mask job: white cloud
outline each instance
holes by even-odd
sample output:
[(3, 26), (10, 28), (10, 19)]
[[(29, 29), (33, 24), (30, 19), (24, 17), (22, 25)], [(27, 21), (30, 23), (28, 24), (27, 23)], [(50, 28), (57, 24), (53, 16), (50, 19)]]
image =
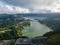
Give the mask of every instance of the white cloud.
[[(51, 12), (56, 12), (57, 13), (60, 12), (60, 0), (2, 0), (7, 3), (8, 5), (0, 5), (0, 12), (7, 12), (8, 13), (9, 12), (9, 13), (51, 13)], [(12, 4), (13, 6), (11, 6)], [(2, 7), (3, 9), (1, 9)], [(23, 8), (20, 8), (23, 7)], [(3, 6), (3, 7), (2, 6)]]
[[(32, 8), (34, 12), (38, 12), (38, 13), (48, 13), (48, 12), (51, 13), (51, 12), (56, 12), (56, 13), (60, 12), (60, 1), (59, 0), (36, 0), (34, 1), (34, 0), (31, 2), (31, 4), (27, 7)], [(30, 6), (30, 7), (29, 6)]]
[(14, 6), (1, 3), (0, 4), (0, 13), (15, 13), (13, 14), (18, 13), (30, 13), (30, 11), (28, 9), (19, 7), (18, 6)]

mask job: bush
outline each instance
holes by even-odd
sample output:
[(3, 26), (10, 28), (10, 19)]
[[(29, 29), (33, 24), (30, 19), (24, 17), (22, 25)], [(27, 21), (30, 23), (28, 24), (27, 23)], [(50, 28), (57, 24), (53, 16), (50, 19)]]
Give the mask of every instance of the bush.
[(44, 45), (60, 45), (60, 34), (55, 34), (51, 36), (50, 37), (47, 41), (46, 42), (45, 40)]

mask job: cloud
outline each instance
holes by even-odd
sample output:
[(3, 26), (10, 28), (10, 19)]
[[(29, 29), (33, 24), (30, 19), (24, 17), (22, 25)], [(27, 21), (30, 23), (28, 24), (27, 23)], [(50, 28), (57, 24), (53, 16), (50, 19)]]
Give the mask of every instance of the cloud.
[[(56, 13), (60, 12), (60, 1), (59, 0), (1, 0), (2, 2), (6, 3), (7, 5), (5, 5), (5, 7), (9, 7), (10, 9), (7, 8), (8, 10), (11, 10), (7, 12), (11, 12), (12, 13), (12, 12), (22, 13), (23, 11), (25, 13), (27, 12), (27, 13), (51, 13), (51, 12), (56, 12)], [(4, 6), (4, 5), (3, 6)], [(8, 6), (7, 5), (8, 5)], [(12, 6), (11, 6), (12, 5)]]
[(8, 5), (2, 2), (0, 4), (0, 13), (30, 13), (30, 11), (28, 9), (19, 7), (19, 6)]

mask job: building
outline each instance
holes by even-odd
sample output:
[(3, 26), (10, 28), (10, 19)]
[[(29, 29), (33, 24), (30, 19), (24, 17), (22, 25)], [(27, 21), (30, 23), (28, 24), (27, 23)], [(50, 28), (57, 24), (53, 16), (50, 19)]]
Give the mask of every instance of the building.
[(21, 38), (17, 39), (17, 40), (15, 44), (16, 45), (32, 45), (32, 43), (31, 39), (27, 38)]
[(43, 45), (43, 42), (49, 39), (46, 37), (36, 37), (38, 38), (33, 38), (32, 41), (33, 45)]
[(0, 45), (3, 45), (3, 43), (4, 42), (0, 41)]
[(21, 38), (17, 39), (15, 45), (44, 45), (42, 43), (48, 39), (47, 37), (42, 37), (38, 38)]

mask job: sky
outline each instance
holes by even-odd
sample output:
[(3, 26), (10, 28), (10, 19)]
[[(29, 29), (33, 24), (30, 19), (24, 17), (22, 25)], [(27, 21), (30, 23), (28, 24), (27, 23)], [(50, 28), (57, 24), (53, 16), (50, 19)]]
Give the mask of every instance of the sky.
[(0, 0), (0, 14), (3, 13), (9, 13), (7, 14), (12, 13), (10, 14), (14, 13), (12, 14), (19, 13), (60, 13), (60, 0)]

